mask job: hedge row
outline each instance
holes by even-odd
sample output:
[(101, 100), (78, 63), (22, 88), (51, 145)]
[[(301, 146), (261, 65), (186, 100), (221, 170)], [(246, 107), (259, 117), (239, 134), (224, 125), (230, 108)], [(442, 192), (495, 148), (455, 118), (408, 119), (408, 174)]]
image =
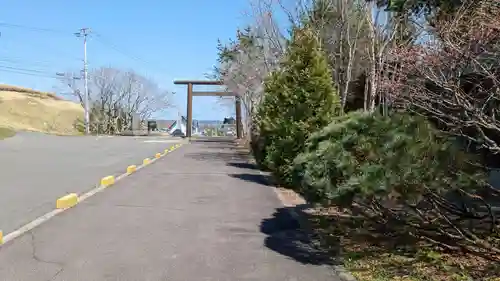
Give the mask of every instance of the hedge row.
[(443, 193), (451, 189), (472, 189), (476, 181), (484, 180), (484, 173), (474, 166), (463, 164), (474, 160), (462, 152), (451, 139), (439, 133), (425, 119), (405, 113), (394, 113), (388, 116), (362, 112), (341, 113), (339, 109), (339, 97), (333, 84), (327, 60), (315, 35), (307, 27), (294, 30), (285, 58), (282, 62), (280, 71), (272, 73), (265, 82), (265, 97), (256, 114), (252, 148), (257, 162), (263, 167), (271, 171), (281, 185), (294, 189), (304, 196), (308, 201), (326, 204), (349, 204), (355, 199), (386, 199), (390, 197), (398, 200), (417, 201), (427, 192)]

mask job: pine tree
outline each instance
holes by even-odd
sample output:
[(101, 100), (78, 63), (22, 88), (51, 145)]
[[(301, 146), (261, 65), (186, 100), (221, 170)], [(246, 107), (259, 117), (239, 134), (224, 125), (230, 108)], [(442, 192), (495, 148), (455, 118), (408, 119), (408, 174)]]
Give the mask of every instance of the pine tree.
[(265, 83), (265, 96), (258, 113), (260, 129), (266, 157), (264, 163), (274, 174), (281, 183), (287, 185), (291, 184), (290, 170), (294, 159), (304, 148), (305, 143), (310, 134), (329, 124), (333, 117), (339, 114), (340, 103), (338, 95), (334, 87), (328, 62), (318, 39), (312, 29), (304, 27), (294, 29), (286, 55), (280, 65), (280, 70), (270, 75)]

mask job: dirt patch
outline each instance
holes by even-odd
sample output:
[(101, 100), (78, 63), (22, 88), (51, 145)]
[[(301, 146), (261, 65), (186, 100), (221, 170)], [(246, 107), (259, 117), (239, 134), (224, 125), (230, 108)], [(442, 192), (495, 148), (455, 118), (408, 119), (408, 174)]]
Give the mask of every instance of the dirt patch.
[(334, 208), (327, 209), (315, 209), (309, 213), (309, 218), (324, 247), (334, 255), (341, 255), (345, 266), (358, 280), (375, 281), (395, 280), (402, 281), (444, 281), (477, 280), (500, 281), (500, 265), (480, 257), (458, 252), (448, 252), (444, 249), (420, 242), (409, 235), (407, 237), (395, 236), (390, 233), (385, 233), (378, 231), (373, 231), (369, 221), (363, 218), (358, 218)]
[[(364, 217), (356, 217), (335, 208), (308, 208), (301, 211), (318, 241), (321, 249), (329, 253), (330, 258), (336, 260), (340, 257), (345, 268), (356, 278), (361, 281), (387, 281), (391, 280), (404, 281), (465, 281), (471, 280), (500, 281), (500, 265), (492, 261), (465, 253), (453, 252), (418, 241), (409, 235), (405, 237), (398, 236), (373, 230), (373, 226)], [(277, 188), (279, 196), (287, 207), (302, 206), (306, 201), (294, 191), (283, 188)]]

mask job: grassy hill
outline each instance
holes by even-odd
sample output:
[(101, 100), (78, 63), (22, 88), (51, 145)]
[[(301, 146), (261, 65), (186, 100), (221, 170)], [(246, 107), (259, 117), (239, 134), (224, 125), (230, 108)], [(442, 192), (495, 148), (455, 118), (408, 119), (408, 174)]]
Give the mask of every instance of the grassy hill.
[(0, 84), (0, 128), (6, 128), (18, 131), (20, 130), (42, 132), (51, 134), (66, 135), (74, 135), (79, 133), (74, 126), (75, 120), (83, 118), (83, 109), (79, 104), (61, 99), (52, 93), (48, 93), (20, 87)]

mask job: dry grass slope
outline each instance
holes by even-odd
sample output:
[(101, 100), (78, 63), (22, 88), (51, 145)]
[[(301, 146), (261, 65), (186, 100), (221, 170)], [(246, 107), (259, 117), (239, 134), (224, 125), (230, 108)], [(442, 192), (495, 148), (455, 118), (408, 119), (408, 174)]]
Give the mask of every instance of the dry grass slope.
[(41, 132), (60, 135), (75, 135), (80, 133), (74, 128), (75, 120), (83, 118), (83, 109), (79, 104), (61, 99), (52, 93), (42, 92), (20, 87), (5, 85), (0, 85), (0, 127), (9, 128), (17, 131), (19, 130)]

